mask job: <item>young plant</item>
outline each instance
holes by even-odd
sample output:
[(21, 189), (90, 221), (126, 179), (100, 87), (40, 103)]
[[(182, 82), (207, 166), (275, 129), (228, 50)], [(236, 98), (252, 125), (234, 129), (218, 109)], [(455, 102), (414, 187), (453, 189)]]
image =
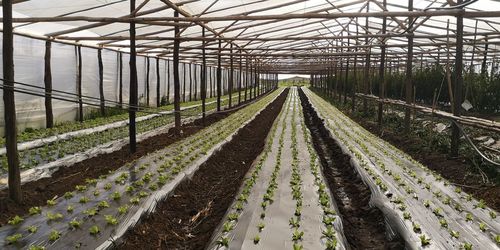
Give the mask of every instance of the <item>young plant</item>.
[(41, 207), (35, 206), (36, 207), (31, 207), (29, 210), (29, 214), (32, 215), (40, 214), (42, 211)]
[(260, 241), (260, 237), (261, 236), (257, 235), (253, 238), (253, 242), (255, 245), (259, 243)]
[(95, 216), (97, 213), (97, 209), (95, 208), (92, 208), (85, 210), (82, 212), (90, 217)]
[(61, 235), (61, 233), (60, 232), (56, 230), (52, 230), (49, 235), (49, 241), (53, 242), (59, 239)]
[(27, 231), (32, 234), (37, 232), (38, 228), (37, 226), (33, 225), (27, 227)]
[(24, 221), (24, 219), (17, 215), (10, 220), (8, 220), (8, 224), (11, 225), (17, 225)]
[(109, 203), (107, 201), (103, 200), (104, 201), (100, 201), (97, 206), (98, 206), (99, 209), (108, 208), (110, 207)]
[(218, 241), (217, 239), (217, 244), (221, 247), (229, 247), (229, 238), (227, 237), (221, 237)]
[(304, 232), (302, 231), (300, 231), (297, 229), (296, 228), (292, 234), (292, 239), (293, 241), (297, 241), (301, 240), (304, 234)]
[(51, 199), (46, 201), (47, 206), (51, 207), (55, 205), (56, 203), (55, 199)]
[(421, 242), (421, 246), (425, 247), (426, 246), (430, 244), (430, 238), (428, 238), (424, 235), (422, 235), (419, 237)]
[(465, 242), (463, 246), (464, 250), (472, 250), (473, 246), (471, 243)]
[(117, 225), (118, 223), (118, 221), (114, 216), (110, 215), (106, 215), (104, 216), (106, 221), (108, 225)]
[(66, 199), (70, 199), (74, 197), (74, 193), (72, 192), (67, 192), (62, 196)]
[(23, 236), (22, 234), (18, 233), (17, 234), (11, 235), (6, 237), (6, 240), (8, 244), (16, 244)]
[(261, 232), (262, 232), (265, 226), (266, 225), (262, 222), (260, 222), (257, 226), (257, 227), (260, 233)]
[(331, 239), (328, 239), (326, 243), (326, 250), (335, 250), (337, 247), (337, 239), (335, 238)]
[(304, 246), (296, 243), (294, 243), (293, 248), (293, 250), (303, 250), (304, 248), (302, 247)]
[(228, 221), (226, 221), (223, 225), (223, 232), (228, 233), (226, 232), (230, 232), (233, 229), (234, 225), (232, 222)]
[(95, 235), (99, 234), (100, 230), (98, 226), (96, 225), (92, 226), (89, 230), (89, 233), (92, 235), (97, 236)]
[(123, 205), (119, 207), (118, 206), (118, 210), (119, 214), (123, 215), (123, 214), (127, 213), (128, 209), (129, 209), (128, 205), (124, 204), (126, 205)]
[(121, 199), (121, 194), (118, 192), (116, 191), (111, 194), (111, 198), (116, 201)]
[(69, 222), (69, 226), (74, 229), (80, 228), (83, 223), (83, 221), (79, 220), (78, 220), (75, 218), (74, 218)]
[(72, 205), (68, 205), (66, 210), (68, 213), (72, 213), (74, 211), (74, 207)]
[(327, 239), (331, 239), (335, 238), (335, 229), (334, 231), (333, 226), (329, 225), (330, 226), (327, 226), (325, 230), (322, 231), (324, 237), (329, 238)]
[(451, 236), (451, 237), (456, 238), (458, 239), (460, 235), (461, 234), (457, 231), (451, 230), (449, 232)]
[(91, 199), (87, 198), (89, 197), (83, 196), (79, 199), (79, 203), (85, 204), (86, 203)]
[(63, 218), (63, 215), (60, 213), (55, 213), (47, 212), (46, 216), (48, 220), (48, 221), (52, 221), (59, 220)]

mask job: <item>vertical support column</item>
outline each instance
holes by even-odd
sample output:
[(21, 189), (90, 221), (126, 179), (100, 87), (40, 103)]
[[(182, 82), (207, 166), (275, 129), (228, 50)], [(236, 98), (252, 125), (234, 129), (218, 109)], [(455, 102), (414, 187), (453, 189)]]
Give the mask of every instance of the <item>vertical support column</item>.
[(187, 64), (189, 65), (189, 101), (192, 101), (193, 100), (192, 89), (193, 91), (193, 87), (192, 70), (192, 65), (193, 67), (192, 63)]
[[(130, 80), (130, 85), (129, 108), (129, 127), (130, 149), (131, 154), (136, 152), (136, 113), (138, 101), (137, 73), (136, 60), (136, 42), (135, 38), (136, 34), (135, 26), (135, 22), (131, 20), (130, 25)], [(130, 12), (132, 17), (136, 16), (135, 15), (135, 0), (130, 0)]]
[[(379, 72), (379, 76), (380, 80), (379, 85), (379, 99), (380, 99), (378, 103), (378, 116), (377, 120), (379, 127), (382, 126), (383, 114), (383, 105), (382, 100), (384, 99), (385, 91), (385, 59), (386, 49), (385, 40), (386, 39), (382, 38), (381, 51), (380, 65)], [(382, 34), (386, 34), (387, 17), (383, 17), (382, 28)], [(384, 0), (383, 3), (384, 8), (385, 8), (387, 3), (386, 0)]]
[[(201, 89), (202, 109), (202, 122), (203, 126), (205, 126), (206, 100), (206, 84), (207, 86), (206, 77), (206, 52), (205, 48), (206, 44), (206, 41), (203, 41), (202, 46), (202, 65), (201, 84)], [(205, 29), (203, 26), (202, 31), (202, 37), (205, 37)]]
[(221, 61), (221, 57), (222, 49), (221, 51), (222, 42), (220, 39), (218, 42), (218, 48), (219, 48), (217, 56), (217, 70), (216, 74), (217, 80), (217, 111), (220, 111), (221, 109), (221, 92), (222, 82)]
[(45, 91), (45, 103), (46, 123), (46, 127), (48, 128), (52, 128), (54, 124), (53, 118), (52, 97), (52, 85), (51, 62), (51, 43), (50, 41), (46, 41), (46, 46), (44, 62), (45, 60), (45, 73), (44, 77)]
[[(408, 105), (412, 103), (413, 91), (412, 77), (413, 57), (413, 35), (412, 26), (409, 26), (408, 29), (408, 37), (407, 35), (408, 43), (407, 59), (406, 68), (405, 94), (405, 100)], [(405, 133), (409, 134), (411, 126), (411, 110), (408, 106), (405, 111), (404, 123), (405, 127)], [(413, 0), (408, 0), (408, 11), (413, 11)], [(413, 22), (413, 18), (409, 17), (408, 23), (411, 25)]]
[(238, 81), (238, 105), (240, 105), (241, 101), (241, 97), (242, 79), (242, 59), (241, 50), (239, 50), (240, 57), (239, 60), (239, 69), (238, 76), (239, 74)]
[(104, 96), (103, 77), (103, 70), (102, 53), (102, 49), (98, 49), (98, 58), (99, 76), (99, 84), (100, 102), (100, 114), (103, 116), (105, 116), (105, 100)]
[(3, 67), (4, 87), (3, 91), (4, 109), (5, 128), (6, 146), (8, 166), (8, 176), (9, 198), (20, 204), (22, 201), (21, 183), (17, 143), (17, 137), (16, 116), (14, 90), (14, 58), (12, 18), (12, 0), (2, 0), (3, 16)]
[[(463, 15), (459, 14), (457, 17), (456, 34), (456, 45), (455, 68), (455, 73), (454, 98), (454, 103), (452, 104), (454, 107), (453, 111), (453, 115), (457, 117), (461, 115), (460, 112), (462, 100), (463, 73)], [(452, 127), (450, 155), (453, 157), (458, 157), (460, 135), (460, 131), (456, 123), (452, 123)], [(458, 0), (456, 4), (461, 4), (464, 0)]]
[(145, 83), (146, 87), (146, 106), (148, 106), (149, 108), (150, 102), (150, 62), (149, 57), (145, 57), (146, 63), (146, 79)]
[(234, 76), (234, 70), (233, 51), (233, 45), (231, 42), (230, 49), (230, 66), (228, 82), (228, 92), (229, 96), (228, 103), (229, 108), (233, 107), (232, 106), (232, 91)]
[(484, 50), (483, 59), (481, 67), (481, 74), (483, 77), (487, 75), (487, 62), (488, 44), (488, 38), (489, 37), (485, 36), (485, 46)]
[[(174, 30), (175, 36), (173, 56), (174, 83), (174, 101), (175, 123), (175, 131), (178, 136), (180, 133), (181, 125), (180, 102), (180, 95), (179, 62), (179, 58), (180, 40), (177, 38), (180, 38), (179, 30), (179, 26), (175, 26)], [(174, 17), (178, 17), (179, 15), (178, 11), (174, 11)]]
[(197, 78), (198, 80), (197, 75), (197, 64), (193, 64), (194, 70), (194, 82), (193, 86), (194, 90), (194, 98), (195, 102), (197, 99), (198, 85)]
[(119, 62), (119, 99), (119, 108), (121, 109), (123, 106), (123, 57), (122, 52), (119, 52), (118, 56)]
[(170, 104), (170, 72), (170, 62), (167, 58), (166, 63), (166, 75), (167, 87), (166, 91), (167, 97), (166, 99), (167, 105)]
[(156, 59), (156, 83), (157, 81), (156, 90), (156, 96), (157, 94), (156, 102), (156, 106), (159, 107), (161, 106), (161, 102), (160, 85), (160, 80), (161, 82), (160, 73), (160, 60), (158, 56)]
[[(363, 86), (363, 92), (366, 96), (369, 92), (370, 78), (370, 56), (371, 48), (367, 47), (366, 55), (365, 60), (365, 67), (363, 81), (364, 81)], [(366, 115), (368, 111), (368, 106), (367, 99), (363, 97), (363, 111)], [(368, 21), (369, 17), (366, 17), (365, 28), (367, 33), (369, 30), (369, 23)], [(368, 37), (365, 37), (365, 45), (369, 45), (369, 41)], [(366, 12), (369, 12), (369, 4), (370, 2), (368, 0), (367, 5)]]
[(78, 62), (77, 69), (77, 86), (78, 108), (78, 118), (79, 122), (83, 122), (84, 118), (83, 106), (82, 95), (82, 63), (81, 46), (77, 46), (76, 48), (77, 52), (77, 57)]
[[(244, 98), (245, 103), (247, 100), (247, 96), (249, 80), (249, 77), (248, 66), (249, 68), (248, 55), (245, 59), (245, 84), (244, 89), (245, 87)], [(251, 96), (251, 93), (250, 94)]]

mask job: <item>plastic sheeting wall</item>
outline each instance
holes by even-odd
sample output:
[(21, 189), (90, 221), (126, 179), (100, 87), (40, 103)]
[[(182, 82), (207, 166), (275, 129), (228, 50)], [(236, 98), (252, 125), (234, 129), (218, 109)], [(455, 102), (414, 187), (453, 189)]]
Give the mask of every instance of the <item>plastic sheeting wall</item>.
[[(14, 35), (14, 53), (15, 81), (44, 88), (44, 71), (45, 41)], [(122, 91), (123, 103), (128, 103), (130, 90), (129, 62), (130, 54), (102, 49), (103, 71), (103, 83), (104, 97), (106, 101), (119, 102), (120, 67), (119, 62), (120, 53), (122, 58)], [(77, 61), (76, 46), (52, 42), (51, 55), (52, 82), (53, 90), (60, 90), (76, 94)], [(45, 128), (45, 112), (44, 97), (40, 97), (16, 92), (15, 96), (18, 131), (23, 131), (27, 128)], [(98, 55), (97, 49), (82, 47), (82, 95), (99, 98), (99, 78)], [(149, 58), (137, 55), (138, 87), (139, 104), (146, 104), (146, 92), (147, 60), (149, 60), (149, 106), (156, 106), (157, 91), (156, 58)], [(181, 101), (183, 101), (183, 91), (185, 91), (185, 101), (189, 101), (190, 85), (192, 90), (191, 99), (194, 100), (194, 90), (197, 90), (197, 99), (201, 99), (201, 66), (193, 65), (190, 73), (188, 64), (180, 63), (180, 79)], [(171, 60), (160, 59), (160, 98), (168, 95), (169, 104), (173, 102), (174, 89), (173, 84), (173, 64)], [(56, 124), (68, 121), (76, 121), (79, 104), (52, 99), (54, 119)], [(208, 70), (212, 69), (212, 86), (216, 85), (216, 69), (207, 67), (207, 97), (210, 97), (210, 74)], [(0, 135), (4, 136), (4, 107), (2, 98), (0, 102)], [(222, 74), (223, 80), (223, 93), (227, 93), (228, 84), (227, 71), (223, 70)], [(36, 89), (16, 84), (15, 87), (22, 87), (42, 94), (44, 89)], [(84, 104), (84, 112), (87, 113), (96, 108)], [(0, 59), (0, 77), (3, 78), (3, 63)], [(106, 106), (115, 106), (115, 103), (106, 103)], [(216, 96), (215, 87), (212, 96)], [(0, 95), (3, 95), (1, 88)], [(0, 37), (0, 46), (2, 41)]]

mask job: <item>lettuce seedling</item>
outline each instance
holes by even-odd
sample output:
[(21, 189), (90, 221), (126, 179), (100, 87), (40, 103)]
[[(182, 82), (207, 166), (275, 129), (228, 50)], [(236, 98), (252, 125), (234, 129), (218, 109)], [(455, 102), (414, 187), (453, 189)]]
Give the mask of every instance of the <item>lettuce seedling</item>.
[(121, 199), (121, 194), (118, 192), (116, 191), (111, 194), (111, 198), (116, 201), (120, 199)]
[(24, 219), (17, 215), (10, 220), (8, 220), (8, 224), (11, 225), (17, 225), (22, 222), (24, 221)]
[(223, 225), (223, 232), (229, 232), (233, 229), (234, 225), (232, 222), (228, 221), (226, 221)]
[(91, 209), (84, 210), (83, 213), (91, 217), (96, 215), (97, 213), (97, 209), (95, 208), (89, 208)]
[(257, 226), (257, 227), (260, 233), (261, 231), (262, 233), (263, 228), (264, 230), (265, 224), (262, 222), (260, 222)]
[(490, 211), (489, 214), (492, 219), (496, 219), (497, 215), (495, 211)]
[(292, 239), (293, 241), (297, 241), (301, 240), (304, 234), (304, 232), (302, 231), (300, 231), (297, 229), (296, 228), (292, 234)]
[(42, 209), (40, 207), (36, 206), (35, 207), (31, 207), (29, 210), (29, 214), (32, 215), (40, 214), (42, 211)]
[(44, 250), (47, 249), (43, 246), (36, 245), (32, 245), (30, 246), (29, 246), (28, 250)]
[(33, 225), (27, 227), (27, 231), (32, 234), (37, 232), (38, 228), (37, 226)]
[(473, 245), (471, 243), (465, 242), (463, 246), (464, 250), (472, 250)]
[(298, 243), (294, 243), (293, 248), (293, 250), (303, 250), (303, 245), (297, 244)]
[(221, 237), (218, 241), (217, 239), (217, 244), (222, 247), (229, 247), (229, 238), (225, 237)]
[(66, 199), (70, 199), (74, 197), (74, 193), (72, 192), (66, 192), (63, 197)]
[(331, 239), (335, 238), (335, 233), (336, 235), (334, 228), (333, 230), (333, 226), (329, 225), (328, 225), (325, 230), (322, 231), (323, 236), (329, 239)]
[(293, 227), (294, 228), (298, 228), (300, 226), (300, 222), (298, 218), (294, 217), (292, 217), (291, 219), (290, 217), (289, 224), (289, 225)]
[(95, 226), (90, 227), (89, 232), (90, 234), (95, 236), (96, 235), (100, 232), (100, 230), (98, 226), (97, 225), (93, 225)]
[(119, 214), (123, 215), (123, 214), (127, 213), (129, 207), (127, 206), (129, 205), (123, 205), (119, 207), (118, 206), (118, 210)]
[(79, 199), (79, 203), (85, 204), (86, 203), (90, 200), (88, 197), (83, 196)]
[(112, 183), (108, 183), (104, 185), (104, 189), (106, 190), (110, 190), (112, 187)]
[(458, 231), (450, 230), (449, 233), (450, 233), (451, 237), (455, 238), (459, 238), (460, 234)]
[(83, 221), (79, 220), (78, 220), (75, 218), (74, 218), (69, 222), (69, 226), (74, 229), (80, 228), (83, 223)]
[(110, 215), (106, 215), (104, 216), (106, 221), (108, 225), (117, 225), (118, 223), (118, 221), (114, 216)]
[(260, 236), (258, 235), (256, 235), (253, 240), (254, 245), (255, 244), (258, 244), (260, 241)]
[(228, 215), (228, 220), (231, 221), (237, 221), (239, 217), (239, 214), (237, 213), (232, 213)]
[(485, 223), (483, 222), (482, 221), (479, 225), (479, 228), (482, 232), (486, 231), (487, 228)]
[(74, 207), (72, 205), (68, 205), (66, 210), (67, 210), (68, 213), (72, 213), (74, 211)]
[(47, 200), (47, 206), (51, 207), (55, 205), (56, 205), (56, 203), (55, 199), (54, 199)]
[(430, 244), (430, 238), (428, 238), (424, 235), (422, 235), (418, 238), (420, 238), (421, 244), (424, 247)]
[(335, 238), (331, 239), (328, 239), (326, 243), (326, 250), (335, 250), (337, 246), (337, 239)]
[(23, 236), (22, 234), (18, 233), (17, 234), (11, 235), (6, 237), (6, 240), (8, 244), (14, 244), (18, 242)]
[(59, 239), (61, 235), (61, 233), (60, 232), (56, 230), (52, 230), (49, 235), (49, 241), (53, 242)]
[(103, 200), (104, 201), (100, 201), (97, 206), (99, 209), (108, 208), (110, 207), (109, 203), (107, 201)]
[(46, 217), (48, 218), (48, 222), (49, 221), (59, 220), (63, 218), (63, 215), (60, 213), (55, 213), (47, 212)]

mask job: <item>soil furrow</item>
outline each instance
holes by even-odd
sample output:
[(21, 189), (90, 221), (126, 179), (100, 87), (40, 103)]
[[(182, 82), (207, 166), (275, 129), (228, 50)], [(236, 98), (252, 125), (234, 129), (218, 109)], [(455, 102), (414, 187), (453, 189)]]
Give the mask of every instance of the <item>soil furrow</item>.
[(343, 223), (344, 233), (349, 244), (352, 249), (404, 249), (404, 243), (400, 238), (389, 239), (385, 224), (384, 217), (381, 211), (369, 204), (371, 195), (370, 189), (365, 185), (350, 162), (350, 157), (344, 154), (333, 138), (331, 138), (321, 119), (316, 114), (302, 90), (299, 93), (304, 112), (305, 122), (311, 132), (313, 145), (319, 156), (321, 163), (323, 172), (334, 197), (337, 203)]

